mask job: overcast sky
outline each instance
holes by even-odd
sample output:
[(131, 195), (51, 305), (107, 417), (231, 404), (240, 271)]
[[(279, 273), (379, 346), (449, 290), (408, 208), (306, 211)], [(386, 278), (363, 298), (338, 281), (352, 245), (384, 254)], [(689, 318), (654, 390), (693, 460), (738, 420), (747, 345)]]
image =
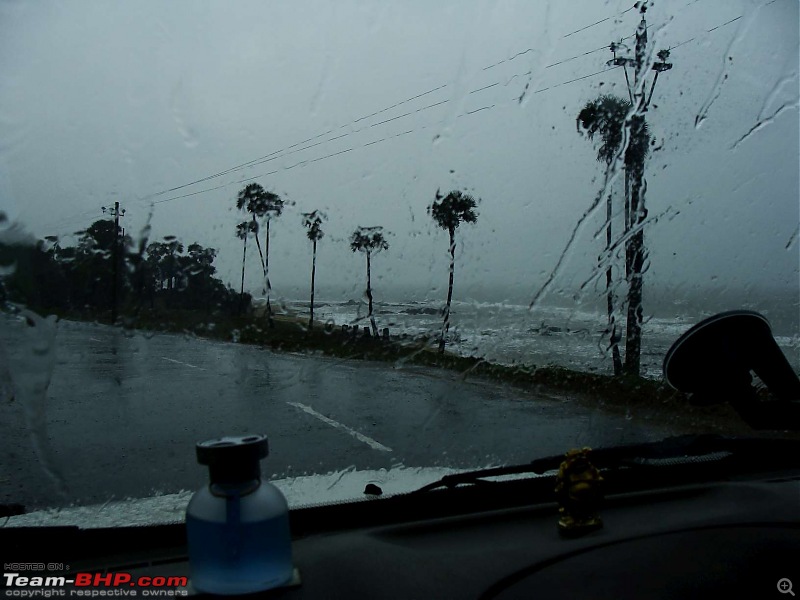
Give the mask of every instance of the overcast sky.
[[(604, 180), (596, 145), (577, 133), (575, 119), (584, 104), (602, 93), (628, 94), (621, 69), (565, 83), (603, 70), (612, 54), (602, 46), (633, 34), (640, 17), (629, 1), (573, 0), (569, 2), (68, 2), (4, 2), (0, 13), (0, 208), (38, 237), (70, 234), (102, 216), (100, 207), (121, 201), (126, 231), (137, 236), (149, 220), (153, 239), (169, 234), (219, 249), (220, 276), (238, 289), (242, 248), (233, 231), (243, 216), (233, 205), (248, 177), (294, 203), (272, 226), (271, 277), (277, 296), (305, 298), (312, 256), (299, 213), (320, 209), (328, 215), (317, 263), (318, 298), (358, 297), (364, 285), (364, 259), (351, 253), (346, 239), (357, 225), (386, 227), (391, 248), (373, 261), (375, 285), (384, 294), (442, 297), (447, 282), (448, 240), (425, 212), (437, 189), (464, 189), (480, 198), (478, 223), (458, 229), (455, 299), (529, 300), (555, 268), (580, 217), (589, 209)], [(734, 0), (661, 1), (646, 14), (654, 49), (677, 45), (670, 58), (675, 67), (659, 77), (647, 118), (657, 146), (646, 167), (648, 209), (653, 220), (644, 233), (651, 253), (647, 287), (682, 298), (704, 289), (798, 290), (798, 252), (798, 2), (753, 2)], [(550, 296), (572, 297), (589, 276), (603, 247), (604, 205), (588, 216), (555, 277)], [(261, 157), (270, 160), (167, 193), (160, 193)], [(260, 292), (258, 257), (251, 241), (247, 288)]]

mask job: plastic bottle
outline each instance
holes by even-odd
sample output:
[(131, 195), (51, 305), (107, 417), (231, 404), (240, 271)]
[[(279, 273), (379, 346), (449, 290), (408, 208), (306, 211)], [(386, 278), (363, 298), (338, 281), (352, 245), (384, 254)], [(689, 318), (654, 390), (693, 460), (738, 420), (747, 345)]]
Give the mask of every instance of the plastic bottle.
[(287, 502), (282, 493), (273, 485), (261, 480), (260, 460), (268, 455), (268, 440), (263, 434), (243, 437), (226, 437), (198, 443), (196, 449), (198, 463), (209, 466), (210, 483), (193, 495), (185, 513), (192, 586), (198, 591), (215, 594), (246, 594), (281, 586), (292, 578), (293, 571)]

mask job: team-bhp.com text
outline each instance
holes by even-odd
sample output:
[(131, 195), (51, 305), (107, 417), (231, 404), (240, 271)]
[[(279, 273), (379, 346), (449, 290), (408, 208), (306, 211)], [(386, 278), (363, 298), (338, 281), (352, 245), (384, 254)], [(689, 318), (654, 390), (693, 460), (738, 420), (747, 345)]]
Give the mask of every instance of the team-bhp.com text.
[[(186, 596), (189, 592), (185, 589), (188, 584), (188, 578), (184, 576), (143, 576), (135, 577), (125, 572), (103, 574), (79, 572), (68, 578), (64, 576), (31, 576), (18, 573), (3, 573), (6, 597), (29, 597), (76, 596), (89, 597), (124, 596)], [(70, 589), (63, 589), (68, 585)]]

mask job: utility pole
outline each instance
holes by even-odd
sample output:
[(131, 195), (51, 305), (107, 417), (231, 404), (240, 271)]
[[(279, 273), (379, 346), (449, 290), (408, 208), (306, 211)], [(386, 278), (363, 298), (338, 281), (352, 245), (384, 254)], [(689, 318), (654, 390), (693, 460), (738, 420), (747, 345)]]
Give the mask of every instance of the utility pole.
[(111, 319), (112, 325), (116, 323), (117, 317), (117, 302), (118, 280), (119, 254), (119, 239), (120, 235), (119, 218), (125, 214), (125, 209), (120, 209), (118, 201), (115, 201), (113, 208), (106, 209), (106, 207), (101, 207), (104, 214), (108, 210), (110, 215), (114, 217), (114, 239), (112, 249), (112, 277), (111, 310)]
[[(644, 114), (648, 110), (659, 74), (672, 68), (672, 64), (667, 62), (670, 50), (663, 49), (657, 53), (658, 60), (651, 65), (655, 74), (648, 93), (646, 79), (648, 72), (646, 67), (648, 52), (647, 24), (645, 14), (650, 2), (637, 2), (641, 18), (635, 34), (636, 41), (633, 58), (617, 56), (617, 52), (624, 45), (612, 43), (610, 47), (613, 57), (607, 64), (623, 67), (629, 97), (633, 110), (631, 117), (626, 120), (625, 127), (628, 131), (628, 142), (625, 154), (625, 183), (624, 232), (627, 236), (631, 230), (637, 229), (625, 242), (626, 274), (628, 282), (628, 299), (626, 333), (626, 352), (624, 370), (627, 374), (640, 375), (641, 339), (643, 316), (642, 302), (643, 298), (643, 272), (646, 252), (644, 244), (643, 225), (647, 215), (644, 196), (646, 189), (644, 177), (644, 163), (649, 150), (650, 139)], [(628, 67), (633, 68), (633, 83), (628, 72)]]

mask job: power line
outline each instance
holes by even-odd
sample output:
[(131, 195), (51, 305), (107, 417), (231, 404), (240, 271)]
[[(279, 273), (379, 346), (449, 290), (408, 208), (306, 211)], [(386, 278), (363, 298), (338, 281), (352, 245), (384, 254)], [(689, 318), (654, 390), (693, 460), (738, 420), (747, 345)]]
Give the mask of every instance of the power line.
[(739, 19), (744, 15), (740, 15), (730, 20), (707, 31), (709, 33), (713, 32), (715, 30), (734, 22)]
[(495, 82), (495, 83), (476, 89), (469, 92), (469, 94), (473, 94), (499, 85), (502, 82)]
[[(208, 192), (270, 175), (306, 164), (321, 161), (346, 152), (352, 151), (354, 147), (347, 150), (331, 154), (308, 161), (303, 161), (292, 166), (251, 177), (212, 188), (180, 196), (167, 199), (160, 202), (165, 202), (196, 195)], [(537, 94), (608, 72), (620, 67), (618, 66), (613, 66), (608, 68), (562, 82), (535, 91), (532, 93)], [(398, 117), (381, 122), (381, 124), (395, 120), (440, 104), (448, 102), (446, 99), (445, 101), (407, 113)], [(736, 21), (742, 17), (741, 15), (707, 30), (707, 34)], [(475, 110), (464, 112), (460, 117), (471, 115), (476, 113), (494, 108), (497, 105), (485, 106)], [(369, 142), (358, 147), (362, 148), (380, 143), (398, 136), (392, 136)], [(501, 84), (503, 82), (497, 82), (471, 91), (470, 94), (494, 87)], [(672, 47), (672, 49), (690, 42), (697, 38), (693, 38)], [(506, 85), (512, 80), (521, 74), (515, 74), (509, 80)], [(416, 130), (410, 130), (398, 135), (405, 135)], [(595, 52), (603, 48), (598, 48), (588, 53)], [(531, 74), (531, 71), (529, 71), (522, 76)]]
[[(202, 178), (152, 194), (141, 199), (142, 200), (153, 198), (168, 193), (227, 174), (231, 172), (257, 164), (282, 152), (286, 151), (334, 132), (335, 128), (325, 132), (270, 153), (261, 157), (234, 166), (206, 177)], [(377, 115), (434, 92), (447, 87), (447, 83), (411, 97), (375, 112), (358, 118), (350, 122), (339, 127), (341, 129), (347, 126)], [(307, 149), (314, 146), (314, 145), (302, 149)], [(350, 134), (344, 134), (342, 137)]]
[(510, 62), (518, 57), (528, 53), (529, 52), (533, 52), (534, 50), (533, 48), (529, 48), (525, 50), (517, 53), (511, 57), (501, 60), (496, 63), (487, 66), (482, 69), (483, 71), (488, 70), (506, 62)]
[[(367, 129), (394, 121), (447, 103), (448, 99), (415, 110), (372, 125), (300, 148), (298, 146), (334, 132), (337, 128), (331, 129), (325, 132), (275, 151), (266, 155), (182, 185), (167, 189), (140, 199), (139, 201), (153, 198), (222, 176), (241, 169), (258, 165), (361, 132)], [(355, 149), (371, 146), (418, 130), (413, 129), (396, 135), (383, 138), (314, 159), (303, 161), (290, 166), (209, 188), (157, 201), (153, 204), (159, 204), (206, 193), (274, 174), (308, 164), (328, 159)], [(342, 125), (339, 130), (445, 88), (449, 85), (443, 84)], [(615, 66), (536, 90), (532, 93), (537, 94), (608, 72), (619, 67)], [(605, 49), (610, 46), (603, 46), (592, 50), (545, 66), (549, 68)], [(710, 33), (739, 20), (743, 14), (705, 31)], [(472, 94), (501, 85), (501, 81), (467, 92)], [(464, 113), (460, 117), (495, 108), (495, 104)], [(485, 70), (533, 50), (529, 49), (519, 53), (514, 56), (484, 68)], [(533, 74), (530, 70), (523, 74), (515, 74), (503, 85), (508, 86), (514, 78)], [(566, 37), (612, 18), (612, 16), (564, 36)], [(696, 40), (696, 36), (669, 48), (674, 49)], [(634, 6), (619, 14), (626, 14)], [(763, 6), (771, 4), (778, 0), (773, 0)]]
[[(310, 160), (305, 160), (290, 166), (245, 178), (210, 188), (157, 201), (154, 204), (164, 203), (205, 193), (225, 188), (230, 186), (255, 180), (259, 178), (268, 176), (292, 169), (297, 167), (328, 159), (351, 151), (357, 148), (363, 148), (387, 141), (387, 140), (409, 134), (422, 128), (409, 130), (398, 134), (373, 141), (341, 151)], [(566, 81), (535, 92), (537, 93), (572, 83), (613, 70), (620, 67), (612, 67), (603, 70)], [(492, 105), (483, 107), (462, 113), (457, 117), (463, 117), (494, 108), (497, 106), (493, 103)]]
[(670, 47), (670, 51), (677, 49), (679, 47), (689, 43), (696, 40), (694, 39), (697, 39), (693, 37), (678, 44)]
[[(633, 6), (618, 14), (607, 17), (580, 29), (566, 34), (562, 36), (562, 39), (570, 36), (622, 15), (636, 7)], [(535, 50), (532, 48), (528, 48), (517, 53), (510, 57), (487, 66), (482, 69), (484, 71), (488, 70), (506, 62), (509, 62), (523, 55)], [(547, 68), (568, 62), (594, 52), (607, 48), (607, 45), (600, 48), (545, 66)]]
[[(234, 166), (205, 177), (151, 194), (140, 199), (145, 200), (153, 198), (222, 176), (241, 169), (265, 162), (278, 157), (277, 155), (286, 151), (334, 132), (336, 128), (280, 149), (258, 158)], [(448, 87), (448, 84), (443, 84), (381, 109), (372, 113), (362, 116), (339, 127), (340, 129), (378, 115), (424, 96)], [(564, 38), (626, 13), (635, 7), (626, 10), (563, 36)], [(509, 58), (483, 68), (485, 70), (514, 59), (534, 50), (529, 48)], [(555, 66), (594, 52), (601, 50), (600, 48), (584, 54), (569, 58), (546, 67)], [(317, 144), (296, 150), (299, 151), (334, 140), (326, 140)], [(335, 139), (347, 136), (357, 131), (339, 136)], [(380, 123), (388, 122), (395, 119), (390, 119)], [(398, 118), (414, 113), (408, 113)], [(498, 84), (491, 84), (490, 88)]]
[[(338, 139), (345, 138), (370, 128), (385, 124), (441, 105), (450, 101), (448, 99), (409, 112), (368, 126), (360, 129), (309, 145), (288, 152), (284, 152), (264, 159), (251, 161), (247, 165), (248, 168), (262, 164), (322, 145), (329, 143)], [(241, 169), (237, 168), (228, 170), (225, 174)], [(248, 178), (242, 181), (249, 181), (254, 178)], [(273, 170), (270, 174), (277, 172)]]
[(614, 66), (612, 67), (573, 79), (551, 86), (537, 90), (533, 92), (535, 94), (559, 87), (597, 75), (611, 71), (620, 67), (618, 66)]
[(564, 38), (569, 37), (575, 34), (586, 30), (599, 24), (609, 20), (617, 16), (620, 16), (626, 13), (635, 8), (635, 5), (616, 15), (607, 17), (596, 22), (591, 24), (569, 33), (561, 37)]
[(489, 110), (495, 107), (496, 105), (492, 104), (494, 105), (486, 106), (482, 107), (475, 110), (470, 111), (466, 111), (462, 116), (464, 116), (471, 115), (484, 110)]
[[(227, 174), (234, 171), (258, 165), (299, 152), (361, 132), (364, 128), (293, 150), (289, 152), (283, 152), (301, 144), (331, 133), (335, 130), (331, 130), (259, 158), (225, 170), (207, 177), (163, 191), (145, 198), (149, 198), (180, 189)], [(354, 120), (349, 124), (353, 124), (395, 108), (405, 103), (446, 87), (446, 84), (433, 89), (360, 118)], [(386, 120), (374, 123), (368, 127), (376, 127), (449, 102), (448, 99)], [(556, 66), (610, 47), (607, 45), (545, 66), (545, 68)], [(473, 94), (499, 85), (503, 82), (496, 82), (468, 92)], [(532, 71), (529, 71), (522, 75), (529, 75)], [(564, 85), (578, 79), (560, 84)], [(514, 56), (523, 55), (526, 51)], [(251, 177), (243, 181), (253, 180)], [(514, 75), (511, 79), (518, 76)], [(347, 126), (343, 125), (340, 129)], [(189, 194), (184, 197), (194, 194)]]
[(608, 49), (610, 45), (605, 45), (603, 46), (577, 55), (569, 58), (564, 59), (559, 61), (545, 66), (544, 68), (549, 68), (560, 65), (593, 53), (603, 50)]
[(439, 102), (398, 116), (370, 125), (370, 127), (374, 127), (397, 120), (428, 109), (447, 103), (450, 100), (446, 100)]
[[(742, 18), (745, 15), (740, 15), (712, 28), (705, 31), (705, 33), (711, 33), (736, 21)], [(680, 43), (669, 47), (670, 51), (671, 51), (679, 47), (699, 39), (695, 36)], [(777, 0), (773, 0), (773, 1), (766, 4), (764, 6), (771, 4)]]
[[(363, 128), (344, 134), (287, 152), (277, 151), (265, 156), (222, 171), (210, 176), (145, 197), (139, 201), (151, 198), (184, 188), (192, 185), (228, 174), (241, 169), (256, 166), (334, 141), (362, 131), (367, 128)], [(175, 199), (188, 197), (226, 187), (276, 173), (282, 170), (278, 169), (267, 173), (247, 178), (227, 184), (163, 200), (152, 202), (158, 204)], [(449, 102), (449, 99), (432, 104), (381, 122), (370, 125), (369, 128), (380, 125), (430, 109)], [(333, 132), (334, 130), (329, 131), (304, 141), (309, 141)], [(303, 141), (283, 149), (287, 150), (303, 143)], [(389, 108), (372, 114), (371, 116), (384, 112)], [(426, 94), (420, 94), (413, 98), (417, 98)], [(391, 107), (395, 107), (403, 103), (397, 103)], [(304, 164), (309, 161), (303, 161), (297, 164)], [(352, 123), (365, 119), (360, 118)], [(438, 90), (446, 86), (439, 86)]]
[(408, 99), (385, 108), (378, 111), (355, 120), (353, 123), (372, 117), (387, 111), (400, 105), (444, 88), (448, 86), (448, 84), (443, 84), (443, 85), (412, 97)]

